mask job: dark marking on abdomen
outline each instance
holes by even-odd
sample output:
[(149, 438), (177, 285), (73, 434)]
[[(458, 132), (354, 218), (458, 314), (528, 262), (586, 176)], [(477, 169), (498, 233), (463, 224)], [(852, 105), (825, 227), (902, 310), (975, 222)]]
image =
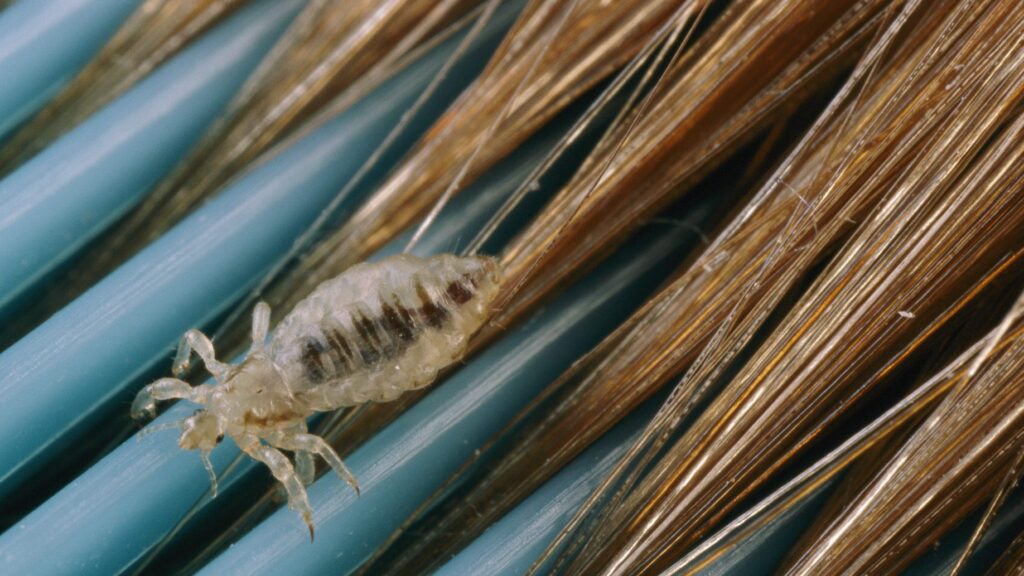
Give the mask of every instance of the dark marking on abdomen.
[(399, 303), (397, 298), (393, 296), (395, 307), (386, 302), (382, 302), (382, 311), (383, 325), (387, 332), (402, 342), (407, 345), (414, 341), (419, 330), (415, 324), (411, 315), (407, 309)]
[(353, 349), (343, 331), (335, 326), (322, 327), (323, 339), (310, 336), (303, 340), (302, 347), (301, 360), (305, 375), (311, 383), (316, 384), (354, 372), (358, 368), (356, 359), (353, 354)]
[(301, 344), (302, 350), (300, 358), (307, 377), (312, 383), (318, 383), (327, 379), (327, 371), (323, 361), (322, 355), (325, 350), (324, 346), (318, 339), (311, 337), (306, 337)]
[(359, 340), (357, 341), (358, 349), (366, 365), (372, 365), (379, 361), (385, 354), (385, 350), (380, 339), (373, 321), (369, 319), (364, 315), (360, 313), (359, 317), (351, 316), (351, 321), (356, 330)]
[(356, 367), (352, 349), (350, 345), (341, 330), (333, 327), (324, 331), (329, 345), (333, 353), (333, 356), (338, 359), (338, 367), (348, 372), (354, 371)]
[(450, 313), (444, 306), (434, 302), (429, 293), (421, 283), (417, 282), (415, 286), (416, 293), (421, 305), (419, 312), (428, 326), (437, 329), (443, 326), (445, 321), (449, 318)]
[(462, 305), (471, 300), (473, 296), (472, 292), (468, 289), (459, 281), (455, 280), (449, 284), (446, 290), (447, 295), (458, 305)]
[(302, 343), (301, 359), (307, 378), (314, 384), (343, 377), (356, 371), (377, 365), (382, 361), (398, 357), (413, 344), (425, 328), (441, 329), (453, 314), (449, 307), (458, 307), (473, 299), (476, 287), (470, 277), (448, 282), (444, 289), (443, 297), (435, 301), (421, 281), (416, 281), (414, 287), (419, 306), (415, 308), (407, 307), (396, 295), (391, 294), (390, 302), (381, 297), (381, 314), (377, 317), (369, 317), (361, 306), (349, 310), (352, 332), (329, 320), (320, 327), (323, 338), (308, 337)]

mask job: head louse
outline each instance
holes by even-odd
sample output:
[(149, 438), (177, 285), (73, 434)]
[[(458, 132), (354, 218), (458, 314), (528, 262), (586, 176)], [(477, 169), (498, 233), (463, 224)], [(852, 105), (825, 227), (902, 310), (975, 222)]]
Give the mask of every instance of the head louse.
[(207, 454), (226, 435), (232, 437), (244, 452), (267, 465), (288, 493), (289, 505), (300, 513), (312, 532), (312, 514), (303, 485), (304, 477), (279, 450), (295, 451), (304, 460), (307, 454), (321, 455), (358, 492), (358, 483), (325, 440), (306, 432), (306, 418), (315, 413), (373, 401), (391, 401), (406, 391), (429, 385), (441, 370), (462, 358), (470, 336), (488, 319), (501, 281), (501, 267), (493, 257), (441, 255), (423, 259), (402, 253), (373, 263), (359, 264), (319, 286), (281, 321), (268, 341), (269, 307), (261, 302), (253, 312), (253, 346), (243, 362), (233, 367), (216, 361), (211, 340), (195, 329), (183, 336), (175, 363), (176, 374), (186, 369), (192, 350), (198, 353), (219, 384), (192, 387), (177, 378), (164, 378), (142, 389), (132, 407), (134, 417), (153, 412), (157, 400), (183, 398), (204, 406), (201, 411), (175, 426), (183, 430), (179, 443), (183, 449), (199, 449), (215, 486), (216, 482)]

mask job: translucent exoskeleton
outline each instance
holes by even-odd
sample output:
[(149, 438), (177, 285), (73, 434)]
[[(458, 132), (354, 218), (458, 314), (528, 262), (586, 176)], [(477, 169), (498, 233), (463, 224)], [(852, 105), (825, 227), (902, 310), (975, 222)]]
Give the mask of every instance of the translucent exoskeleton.
[[(179, 377), (188, 369), (192, 351), (197, 353), (217, 383), (193, 386), (177, 378), (163, 378), (140, 390), (132, 406), (132, 417), (154, 414), (157, 400), (187, 399), (204, 407), (188, 418), (158, 428), (181, 428), (180, 447), (199, 451), (216, 493), (216, 479), (208, 454), (227, 434), (245, 453), (266, 465), (288, 493), (289, 506), (301, 514), (313, 537), (312, 512), (304, 488), (313, 478), (313, 455), (319, 455), (358, 492), (358, 483), (326, 440), (307, 432), (306, 421), (311, 414), (373, 401), (384, 402), (431, 383), (442, 369), (463, 357), (469, 338), (487, 319), (501, 279), (498, 262), (491, 257), (440, 255), (424, 259), (404, 254), (373, 263), (360, 264), (323, 283), (280, 322), (268, 340), (270, 309), (264, 302), (256, 305), (253, 314), (251, 348), (243, 361), (236, 366), (217, 361), (210, 339), (197, 330), (190, 330), (182, 337), (172, 370)], [(295, 452), (295, 465), (282, 453), (281, 449)]]

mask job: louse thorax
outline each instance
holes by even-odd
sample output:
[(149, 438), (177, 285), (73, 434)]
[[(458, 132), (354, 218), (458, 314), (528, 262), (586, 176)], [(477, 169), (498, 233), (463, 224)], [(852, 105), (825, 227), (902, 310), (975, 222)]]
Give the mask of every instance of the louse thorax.
[(249, 355), (244, 361), (235, 367), (224, 383), (214, 389), (206, 406), (206, 410), (220, 419), (224, 432), (236, 436), (241, 433), (252, 433), (283, 428), (301, 421), (308, 413), (299, 409), (289, 391), (283, 375), (266, 355), (258, 352)]
[(442, 255), (426, 258), (400, 254), (377, 262), (357, 265), (321, 285), (296, 307), (275, 329), (269, 356), (281, 369), (299, 401), (319, 412), (371, 401), (390, 401), (404, 392), (429, 384), (440, 370), (463, 357), (469, 338), (488, 318), (501, 281), (500, 265), (491, 257)]

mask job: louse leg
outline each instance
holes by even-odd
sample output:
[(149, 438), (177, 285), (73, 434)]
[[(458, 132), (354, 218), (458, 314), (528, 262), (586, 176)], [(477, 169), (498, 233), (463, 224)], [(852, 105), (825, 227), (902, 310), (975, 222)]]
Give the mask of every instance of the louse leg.
[(315, 478), (315, 462), (312, 454), (304, 451), (297, 451), (295, 454), (295, 465), (297, 473), (302, 481), (303, 485), (308, 486), (312, 484)]
[(229, 367), (228, 365), (216, 360), (214, 346), (208, 337), (197, 329), (190, 329), (184, 334), (179, 342), (178, 350), (173, 363), (172, 370), (174, 375), (181, 377), (189, 370), (191, 353), (195, 351), (203, 361), (208, 370), (219, 382), (226, 373)]
[(314, 528), (312, 520), (312, 509), (309, 504), (307, 495), (303, 484), (288, 458), (278, 450), (273, 447), (260, 443), (259, 439), (251, 435), (240, 437), (237, 442), (242, 450), (255, 459), (266, 465), (274, 476), (284, 487), (288, 496), (289, 507), (298, 512), (306, 523), (310, 533), (311, 541), (314, 537)]
[[(294, 451), (294, 458), (296, 470), (305, 487), (311, 485), (315, 479), (315, 474), (316, 470), (314, 456), (312, 453), (302, 450)], [(294, 428), (285, 432), (296, 434), (309, 432), (305, 421), (299, 421)]]
[(146, 386), (138, 393), (131, 407), (131, 417), (139, 420), (143, 415), (156, 416), (156, 402), (161, 400), (178, 399), (186, 399), (199, 404), (205, 404), (213, 387), (205, 384), (193, 387), (186, 382), (175, 378), (163, 378)]
[(342, 479), (346, 481), (359, 495), (360, 491), (357, 480), (330, 445), (320, 437), (312, 434), (282, 431), (270, 434), (266, 438), (267, 442), (281, 448), (298, 452), (303, 451), (320, 455)]
[(271, 313), (271, 309), (267, 303), (262, 301), (257, 303), (253, 310), (252, 333), (252, 343), (249, 354), (263, 350), (269, 333), (269, 328)]
[(145, 428), (139, 432), (137, 437), (141, 439), (155, 433), (165, 431), (163, 430), (177, 429), (181, 430), (181, 420), (177, 421), (171, 421), (158, 424), (153, 424)]
[(216, 472), (210, 459), (210, 451), (204, 450), (200, 452), (201, 461), (209, 477), (211, 485), (211, 497), (215, 498), (218, 494), (218, 481), (216, 476)]

